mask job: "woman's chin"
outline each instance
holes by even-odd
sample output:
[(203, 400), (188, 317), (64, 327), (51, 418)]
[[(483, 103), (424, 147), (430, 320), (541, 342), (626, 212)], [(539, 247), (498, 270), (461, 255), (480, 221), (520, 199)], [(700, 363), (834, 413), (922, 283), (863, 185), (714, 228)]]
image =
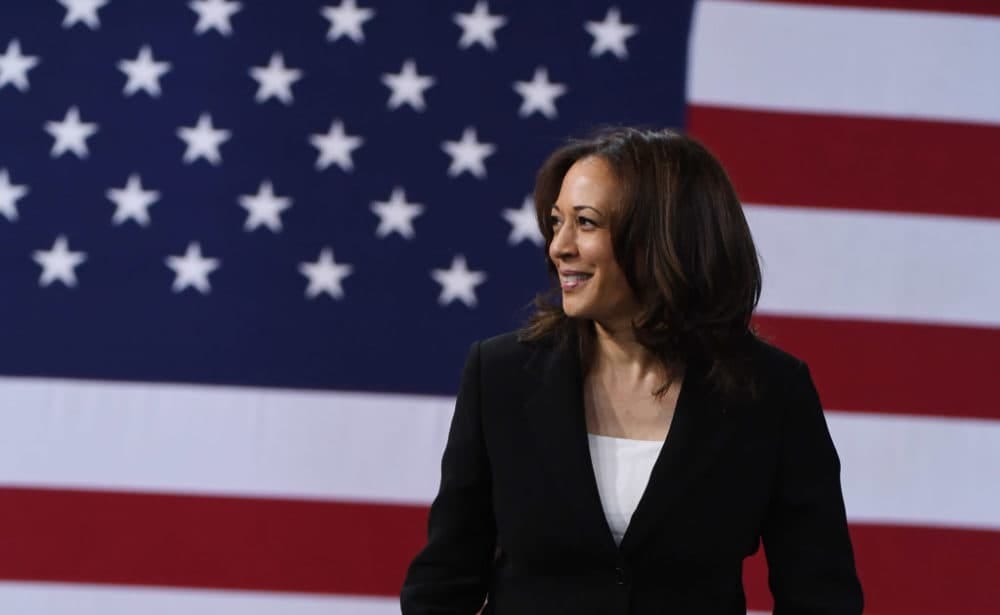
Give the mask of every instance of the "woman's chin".
[(567, 306), (564, 302), (563, 307), (563, 313), (572, 318), (583, 320), (590, 320), (590, 313), (586, 310), (576, 306)]
[(571, 318), (586, 318), (585, 314), (586, 310), (579, 303), (575, 298), (567, 298), (564, 294), (562, 304), (563, 310), (566, 315)]

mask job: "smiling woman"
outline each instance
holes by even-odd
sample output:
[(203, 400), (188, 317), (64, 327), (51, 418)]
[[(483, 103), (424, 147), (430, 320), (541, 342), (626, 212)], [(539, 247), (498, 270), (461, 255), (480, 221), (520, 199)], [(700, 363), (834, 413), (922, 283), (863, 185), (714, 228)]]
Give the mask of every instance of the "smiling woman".
[(440, 489), (430, 510), (428, 543), (411, 564), (400, 596), (404, 615), (440, 613), (529, 614), (683, 613), (741, 615), (747, 612), (741, 573), (743, 560), (764, 544), (776, 613), (859, 614), (863, 604), (846, 523), (837, 456), (806, 364), (757, 338), (749, 324), (761, 291), (761, 274), (753, 241), (736, 193), (720, 163), (699, 143), (673, 132), (622, 128), (568, 144), (552, 154), (539, 170), (535, 192), (536, 212), (545, 242), (554, 289), (538, 299), (536, 312), (524, 329), (475, 344), (469, 354), (443, 459)]
[[(761, 293), (761, 274), (753, 241), (737, 195), (720, 163), (698, 142), (675, 133), (621, 129), (587, 140), (573, 142), (552, 154), (539, 172), (535, 193), (536, 209), (550, 257), (550, 270), (561, 282), (561, 305), (550, 297), (540, 297), (536, 314), (525, 333), (526, 340), (568, 334), (567, 328), (577, 329), (585, 362), (591, 358), (594, 335), (602, 328), (620, 329), (634, 324), (636, 340), (655, 354), (660, 362), (679, 371), (687, 361), (707, 362), (714, 385), (727, 392), (754, 388), (742, 355), (749, 342), (750, 318)], [(587, 289), (570, 276), (578, 269), (601, 276)]]
[(576, 162), (566, 174), (557, 201), (552, 205), (551, 216), (552, 237), (549, 243), (549, 253), (552, 263), (557, 269), (563, 296), (563, 310), (567, 317), (602, 322), (609, 325), (616, 321), (628, 321), (637, 310), (635, 299), (622, 269), (616, 260), (609, 230), (610, 216), (619, 199), (617, 183), (610, 165), (601, 158), (589, 157)]

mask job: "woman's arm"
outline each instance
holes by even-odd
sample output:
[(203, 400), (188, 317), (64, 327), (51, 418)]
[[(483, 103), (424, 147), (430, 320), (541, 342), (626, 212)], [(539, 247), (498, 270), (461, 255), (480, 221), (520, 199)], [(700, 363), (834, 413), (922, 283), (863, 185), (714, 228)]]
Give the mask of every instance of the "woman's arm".
[(482, 432), (480, 387), (480, 343), (475, 343), (468, 356), (443, 458), (439, 491), (430, 509), (427, 544), (411, 563), (401, 591), (402, 615), (472, 615), (482, 607), (487, 592), (494, 556), (496, 533), (491, 494), (491, 473)]
[(769, 574), (769, 583), (775, 602), (774, 615), (856, 615), (862, 612), (863, 603), (861, 587), (856, 573), (840, 482), (840, 463), (825, 421), (821, 404), (806, 365), (800, 363), (787, 387), (787, 395), (783, 401), (781, 447), (777, 481), (762, 533)]

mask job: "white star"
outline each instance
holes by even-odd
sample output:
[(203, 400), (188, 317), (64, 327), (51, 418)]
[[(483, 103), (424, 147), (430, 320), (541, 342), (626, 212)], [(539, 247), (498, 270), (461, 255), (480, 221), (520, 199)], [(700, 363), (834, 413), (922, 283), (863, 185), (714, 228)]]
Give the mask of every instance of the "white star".
[(44, 287), (49, 285), (55, 281), (59, 281), (70, 288), (76, 286), (77, 281), (74, 268), (86, 260), (86, 254), (82, 252), (73, 252), (68, 249), (68, 243), (65, 235), (60, 235), (56, 239), (51, 250), (38, 250), (33, 252), (33, 260), (43, 268), (39, 281), (40, 286)]
[(603, 21), (587, 21), (584, 27), (594, 38), (590, 51), (591, 56), (598, 57), (607, 51), (612, 53), (620, 59), (627, 59), (626, 39), (636, 34), (638, 27), (632, 24), (621, 23), (618, 7), (611, 7), (608, 11)]
[(546, 117), (552, 119), (558, 115), (554, 100), (567, 92), (567, 87), (562, 84), (549, 82), (547, 70), (543, 67), (538, 67), (535, 72), (531, 82), (520, 81), (515, 82), (513, 87), (522, 98), (522, 102), (519, 113), (522, 117), (526, 117), (537, 111)]
[(219, 149), (222, 143), (230, 139), (232, 133), (228, 130), (214, 128), (210, 114), (202, 112), (195, 127), (179, 127), (176, 133), (187, 145), (183, 158), (184, 162), (189, 164), (200, 158), (204, 158), (215, 166), (221, 162), (221, 156)]
[(335, 299), (340, 299), (345, 295), (341, 285), (342, 280), (353, 272), (353, 265), (335, 263), (332, 248), (324, 246), (316, 262), (304, 262), (299, 265), (299, 272), (308, 277), (309, 281), (305, 294), (310, 299), (314, 298), (325, 292)]
[(327, 41), (334, 41), (345, 35), (355, 42), (360, 44), (364, 41), (363, 24), (375, 16), (375, 10), (367, 8), (359, 8), (354, 0), (343, 0), (338, 6), (326, 6), (321, 9), (321, 13), (330, 23), (330, 28), (327, 35)]
[(22, 185), (16, 185), (11, 183), (6, 168), (0, 168), (0, 214), (4, 215), (8, 221), (13, 222), (18, 218), (18, 212), (16, 206), (17, 201), (29, 192), (28, 186)]
[(192, 10), (198, 13), (198, 21), (194, 30), (196, 34), (202, 34), (210, 29), (214, 29), (224, 36), (229, 36), (233, 32), (230, 20), (233, 15), (242, 9), (242, 3), (228, 0), (192, 0), (188, 5)]
[(461, 141), (445, 141), (442, 145), (443, 150), (452, 158), (448, 171), (449, 176), (455, 177), (466, 171), (479, 178), (486, 177), (485, 158), (497, 151), (493, 144), (479, 142), (475, 128), (469, 126), (464, 130)]
[(117, 206), (112, 218), (113, 224), (120, 225), (130, 218), (142, 226), (148, 226), (150, 222), (148, 208), (160, 198), (160, 192), (153, 190), (143, 190), (140, 175), (132, 173), (128, 178), (125, 188), (112, 188), (107, 190), (106, 196)]
[(45, 123), (44, 128), (55, 140), (50, 153), (52, 157), (58, 157), (67, 151), (71, 151), (80, 158), (85, 158), (90, 154), (85, 140), (98, 131), (98, 125), (94, 123), (87, 123), (81, 122), (78, 108), (74, 106), (69, 108), (62, 122), (50, 121)]
[(436, 269), (431, 272), (431, 277), (443, 287), (438, 300), (440, 305), (447, 305), (457, 299), (461, 301), (468, 307), (475, 307), (477, 302), (475, 287), (484, 282), (487, 277), (485, 272), (468, 270), (464, 255), (455, 256), (449, 269)]
[(266, 67), (252, 67), (249, 72), (253, 79), (259, 83), (255, 98), (258, 103), (264, 102), (273, 96), (286, 104), (291, 104), (293, 100), (291, 85), (296, 81), (302, 78), (303, 74), (302, 70), (286, 67), (281, 53), (277, 52), (271, 55), (269, 63)]
[(0, 56), (0, 90), (9, 83), (22, 92), (29, 90), (29, 83), (27, 77), (27, 71), (37, 65), (39, 61), (38, 56), (25, 56), (21, 54), (20, 42), (16, 39), (12, 39), (9, 43), (5, 53)]
[(97, 29), (100, 25), (99, 19), (97, 13), (98, 9), (107, 4), (109, 0), (58, 0), (61, 5), (66, 8), (66, 14), (62, 23), (62, 28), (70, 28), (75, 24), (82, 21), (91, 29)]
[(478, 1), (471, 13), (455, 13), (452, 20), (463, 29), (463, 33), (457, 45), (464, 50), (477, 42), (488, 50), (496, 49), (495, 31), (506, 24), (507, 20), (503, 15), (493, 15), (489, 13), (488, 3), (484, 1)]
[(117, 66), (127, 77), (127, 82), (123, 90), (124, 96), (130, 96), (140, 90), (144, 91), (152, 97), (159, 97), (161, 91), (159, 81), (160, 77), (171, 69), (170, 62), (156, 62), (152, 55), (151, 48), (145, 44), (140, 50), (135, 60), (124, 59), (118, 62)]
[(413, 226), (414, 218), (418, 216), (423, 212), (424, 208), (421, 204), (407, 202), (404, 189), (396, 186), (392, 191), (390, 198), (385, 202), (372, 202), (371, 210), (379, 217), (379, 224), (376, 230), (376, 237), (383, 238), (394, 232), (396, 232), (406, 239), (414, 238), (415, 232)]
[(330, 129), (326, 134), (318, 133), (310, 135), (309, 142), (320, 151), (315, 167), (319, 170), (323, 170), (333, 163), (337, 164), (342, 170), (348, 172), (353, 169), (352, 151), (361, 146), (364, 142), (363, 138), (346, 134), (343, 122), (336, 118), (332, 123)]
[(209, 293), (211, 289), (208, 278), (208, 274), (220, 267), (220, 259), (202, 257), (199, 242), (190, 242), (183, 256), (167, 256), (165, 260), (167, 266), (175, 272), (175, 277), (172, 287), (173, 292), (180, 292), (190, 285), (203, 294)]
[(392, 90), (388, 103), (388, 109), (395, 109), (404, 104), (409, 104), (415, 111), (423, 111), (426, 105), (423, 97), (424, 91), (435, 83), (433, 76), (421, 75), (417, 72), (415, 62), (410, 58), (403, 63), (400, 73), (387, 73), (382, 75), (382, 82)]
[(527, 196), (519, 209), (505, 209), (502, 213), (503, 218), (511, 225), (511, 231), (508, 240), (508, 244), (515, 245), (527, 240), (539, 246), (543, 244), (544, 239), (539, 228), (532, 196)]
[(292, 198), (275, 196), (271, 180), (263, 180), (260, 185), (258, 191), (255, 195), (241, 195), (238, 200), (240, 206), (248, 210), (248, 216), (244, 225), (244, 230), (249, 231), (254, 230), (262, 224), (275, 233), (282, 231), (282, 224), (280, 218), (281, 212), (292, 206)]

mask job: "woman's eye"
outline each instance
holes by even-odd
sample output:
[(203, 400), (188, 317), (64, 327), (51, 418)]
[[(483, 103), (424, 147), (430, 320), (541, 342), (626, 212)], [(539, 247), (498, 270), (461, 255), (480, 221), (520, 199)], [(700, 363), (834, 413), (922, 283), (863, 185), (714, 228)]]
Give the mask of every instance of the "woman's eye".
[(550, 216), (549, 221), (550, 226), (554, 227), (559, 225), (558, 224), (562, 221), (560, 219), (554, 216)]
[(591, 228), (596, 227), (596, 223), (592, 220), (588, 218), (584, 217), (579, 217), (578, 220), (579, 225), (586, 228)]

